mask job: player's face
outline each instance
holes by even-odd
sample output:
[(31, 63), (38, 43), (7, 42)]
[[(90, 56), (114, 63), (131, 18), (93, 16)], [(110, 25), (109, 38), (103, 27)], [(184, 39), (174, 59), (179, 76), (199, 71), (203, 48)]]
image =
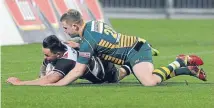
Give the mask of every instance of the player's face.
[(46, 48), (42, 48), (42, 50), (44, 54), (44, 58), (49, 61), (55, 61), (57, 58), (57, 54), (52, 53), (50, 50), (51, 49)]
[(72, 37), (78, 35), (78, 31), (79, 29), (77, 25), (75, 24), (67, 24), (66, 21), (63, 21), (62, 24), (65, 34), (66, 33), (70, 36)]

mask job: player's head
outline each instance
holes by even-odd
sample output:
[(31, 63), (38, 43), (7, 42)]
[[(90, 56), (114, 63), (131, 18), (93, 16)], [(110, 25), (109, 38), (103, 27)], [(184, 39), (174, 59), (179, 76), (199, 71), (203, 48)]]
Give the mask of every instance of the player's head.
[(61, 57), (63, 53), (67, 50), (66, 46), (62, 44), (62, 43), (55, 35), (51, 35), (47, 37), (43, 40), (43, 46), (42, 50), (44, 54), (45, 59), (49, 60), (47, 61), (52, 61), (56, 60), (56, 59)]
[(60, 20), (62, 24), (63, 28), (66, 33), (72, 37), (78, 35), (80, 31), (80, 30), (82, 27), (84, 23), (84, 22), (82, 18), (82, 16), (80, 12), (74, 9), (71, 9), (69, 10), (61, 16)]

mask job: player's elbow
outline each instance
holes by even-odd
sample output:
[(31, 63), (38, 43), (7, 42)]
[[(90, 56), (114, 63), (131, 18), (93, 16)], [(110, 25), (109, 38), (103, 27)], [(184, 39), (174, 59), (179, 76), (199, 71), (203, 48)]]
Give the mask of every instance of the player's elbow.
[(84, 70), (83, 72), (78, 70), (73, 70), (71, 73), (70, 71), (68, 75), (67, 75), (61, 80), (54, 84), (54, 85), (59, 86), (66, 86), (78, 79), (80, 77), (84, 75)]
[(59, 81), (59, 80), (63, 78), (61, 77), (47, 77), (47, 76), (41, 80), (40, 79), (40, 83), (39, 81), (40, 85), (43, 85), (55, 83)]
[(56, 82), (50, 81), (46, 80), (48, 81), (41, 81), (40, 80), (39, 85), (44, 85), (54, 83)]

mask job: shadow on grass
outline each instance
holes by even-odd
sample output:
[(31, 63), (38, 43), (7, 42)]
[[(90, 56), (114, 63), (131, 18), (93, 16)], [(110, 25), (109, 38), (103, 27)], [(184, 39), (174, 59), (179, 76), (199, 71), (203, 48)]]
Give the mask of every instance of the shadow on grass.
[[(106, 87), (145, 87), (138, 82), (125, 82), (113, 83), (109, 83), (95, 84), (88, 82), (75, 82), (77, 83), (73, 83), (67, 86), (70, 87), (103, 87), (101, 86)], [(210, 87), (214, 87), (214, 82), (188, 82), (182, 81), (184, 82), (164, 82), (160, 84), (156, 85), (159, 87), (166, 87), (181, 86), (199, 86), (204, 87), (208, 86)], [(2, 86), (7, 87), (11, 86), (12, 85), (5, 83), (7, 82), (3, 82), (2, 85)]]
[(202, 85), (207, 86), (214, 85), (214, 82), (190, 82), (184, 81), (182, 82), (164, 82), (159, 85), (162, 86), (176, 86), (189, 85)]
[[(139, 86), (143, 86), (138, 82), (127, 82), (111, 83), (107, 83), (97, 84), (93, 84), (89, 82), (82, 82), (78, 83), (74, 83), (68, 86), (76, 87), (89, 86), (93, 87), (94, 85), (94, 87), (99, 86), (99, 87), (103, 86), (108, 87), (108, 86), (110, 87), (114, 86), (123, 87), (138, 86), (141, 87)], [(160, 84), (156, 85), (159, 86), (184, 86), (193, 85), (208, 86), (214, 86), (214, 82), (196, 82), (198, 83), (194, 82), (188, 82), (185, 81), (181, 82), (164, 82)]]

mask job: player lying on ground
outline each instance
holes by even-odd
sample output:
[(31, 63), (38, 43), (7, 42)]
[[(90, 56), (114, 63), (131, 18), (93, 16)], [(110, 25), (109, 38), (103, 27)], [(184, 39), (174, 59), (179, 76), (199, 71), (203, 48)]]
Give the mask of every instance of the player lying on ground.
[[(26, 81), (22, 81), (15, 77), (12, 77), (8, 78), (7, 82), (12, 84), (15, 85), (42, 85), (50, 83), (54, 83), (58, 81), (64, 77), (75, 66), (78, 53), (77, 51), (67, 45), (62, 43), (56, 36), (52, 35), (44, 39), (43, 44), (43, 48), (42, 48), (44, 55), (45, 59), (44, 57), (43, 65), (41, 66), (40, 77), (39, 79)], [(130, 69), (125, 66), (121, 66), (124, 68), (116, 68), (113, 63), (101, 60), (100, 59), (96, 57), (92, 57), (90, 61), (89, 60), (89, 65), (87, 65), (87, 69), (85, 70), (84, 75), (79, 78), (84, 79), (85, 79), (93, 83), (101, 83), (105, 82), (110, 83), (115, 83), (122, 79), (126, 76), (130, 74), (129, 70)], [(80, 53), (81, 56), (87, 56), (89, 55), (85, 55)]]
[[(146, 40), (135, 36), (129, 36), (118, 33), (115, 30), (105, 23), (98, 21), (92, 21), (85, 23), (82, 18), (81, 14), (76, 10), (71, 9), (67, 12), (63, 14), (60, 20), (65, 31), (65, 32), (71, 36), (78, 35), (81, 37), (80, 48), (79, 50), (80, 54), (86, 55), (88, 56), (79, 56), (76, 64), (74, 68), (62, 79), (56, 83), (50, 85), (60, 86), (67, 85), (72, 82), (76, 80), (85, 74), (85, 70), (87, 69), (87, 65), (91, 59), (92, 56), (96, 56), (103, 59), (119, 65), (129, 65), (133, 69), (133, 73), (136, 77), (140, 83), (146, 86), (154, 86), (177, 75), (191, 75), (196, 77), (202, 80), (206, 80), (206, 76), (204, 71), (197, 66), (202, 65), (202, 61), (199, 57), (195, 56), (190, 56), (186, 55), (178, 58), (167, 66), (155, 69), (154, 68), (152, 58), (152, 52), (150, 46)], [(179, 69), (179, 72), (174, 70)], [(175, 73), (175, 75), (172, 74)]]

